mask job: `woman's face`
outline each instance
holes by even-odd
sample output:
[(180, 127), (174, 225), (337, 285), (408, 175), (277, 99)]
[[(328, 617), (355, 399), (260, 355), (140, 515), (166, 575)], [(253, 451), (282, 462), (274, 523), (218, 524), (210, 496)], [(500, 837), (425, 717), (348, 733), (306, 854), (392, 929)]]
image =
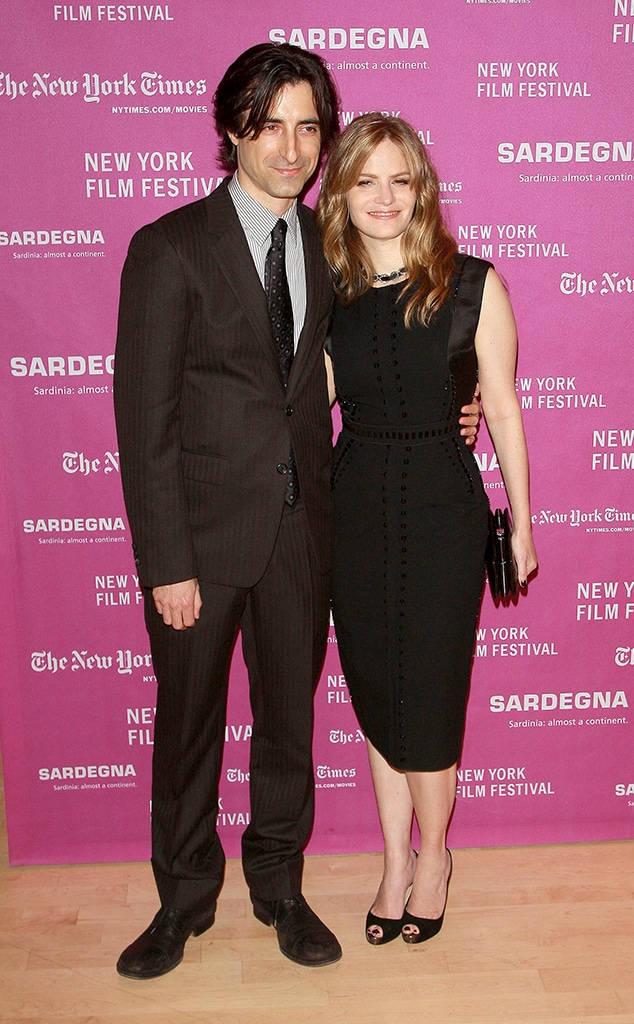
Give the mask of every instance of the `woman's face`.
[(346, 198), (351, 221), (360, 233), (362, 241), (386, 241), (400, 238), (406, 229), (413, 214), (416, 198), (410, 186), (410, 176), (404, 156), (400, 148), (387, 138), (377, 146), (365, 163), (355, 185), (347, 192)]

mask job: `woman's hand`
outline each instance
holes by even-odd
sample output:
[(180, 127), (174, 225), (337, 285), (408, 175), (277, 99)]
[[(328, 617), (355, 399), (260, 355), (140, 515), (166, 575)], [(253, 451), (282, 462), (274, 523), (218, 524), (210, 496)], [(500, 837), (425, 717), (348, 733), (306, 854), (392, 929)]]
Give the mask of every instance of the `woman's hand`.
[(532, 536), (532, 532), (530, 528), (526, 529), (514, 529), (512, 534), (511, 541), (512, 549), (517, 569), (517, 573), (520, 586), (523, 588), (527, 587), (529, 576), (537, 570), (538, 564), (536, 552)]

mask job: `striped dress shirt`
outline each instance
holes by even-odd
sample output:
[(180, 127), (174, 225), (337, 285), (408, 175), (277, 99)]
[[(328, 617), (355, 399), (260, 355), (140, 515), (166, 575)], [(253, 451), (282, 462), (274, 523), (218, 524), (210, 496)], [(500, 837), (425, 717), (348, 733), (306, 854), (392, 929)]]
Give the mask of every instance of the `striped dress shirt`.
[[(247, 241), (256, 269), (263, 287), (266, 256), (271, 243), (271, 231), (279, 218), (276, 214), (252, 198), (240, 185), (236, 172), (229, 182), (228, 188)], [(282, 215), (288, 226), (286, 237), (286, 269), (293, 312), (294, 330), (294, 346), (296, 351), (300, 334), (304, 323), (306, 308), (306, 283), (303, 246), (299, 221), (297, 213), (297, 201), (295, 200), (287, 212)]]

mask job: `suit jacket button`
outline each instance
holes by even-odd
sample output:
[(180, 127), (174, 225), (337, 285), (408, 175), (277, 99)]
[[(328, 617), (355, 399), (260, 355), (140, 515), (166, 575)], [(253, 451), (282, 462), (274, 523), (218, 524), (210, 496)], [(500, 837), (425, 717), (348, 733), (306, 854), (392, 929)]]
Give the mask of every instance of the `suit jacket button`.
[(288, 471), (288, 466), (285, 464), (281, 463), (276, 466), (276, 468), (277, 472), (282, 475), (286, 474)]
[(286, 410), (285, 409), (286, 413), (287, 416), (291, 416), (293, 413), (293, 408), (291, 405), (287, 405)]

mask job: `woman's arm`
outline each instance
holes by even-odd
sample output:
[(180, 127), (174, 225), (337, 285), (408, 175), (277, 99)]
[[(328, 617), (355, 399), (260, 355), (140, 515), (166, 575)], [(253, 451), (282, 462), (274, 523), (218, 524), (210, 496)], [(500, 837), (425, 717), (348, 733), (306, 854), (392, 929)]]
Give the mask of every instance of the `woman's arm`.
[(501, 469), (513, 516), (513, 530), (512, 545), (520, 582), (524, 584), (537, 567), (537, 559), (532, 537), (529, 495), (529, 471), (527, 450), (520, 409), (515, 388), (517, 341), (515, 322), (508, 295), (497, 274), (491, 268), (486, 277), (480, 317), (475, 339), (483, 410)]
[(324, 350), (324, 355), (327, 378), (329, 404), (332, 406), (336, 397), (333, 366), (331, 358)]

